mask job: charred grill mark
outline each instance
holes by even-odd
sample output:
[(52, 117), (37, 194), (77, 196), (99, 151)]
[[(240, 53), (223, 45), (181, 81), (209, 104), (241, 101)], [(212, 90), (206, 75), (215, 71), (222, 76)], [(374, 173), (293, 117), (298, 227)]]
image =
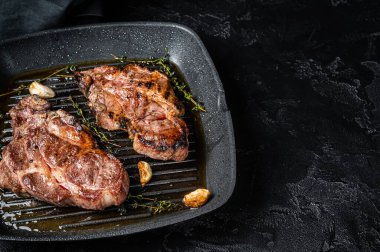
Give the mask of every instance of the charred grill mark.
[(121, 128), (125, 129), (129, 126), (127, 125), (129, 121), (127, 118), (123, 117), (122, 118), (121, 116), (120, 121)]
[(151, 89), (153, 87), (154, 83), (152, 82), (147, 82), (146, 84), (145, 82), (145, 87), (149, 89)]
[(183, 108), (183, 104), (179, 101), (177, 101), (174, 103), (175, 105), (178, 110), (182, 110)]
[(178, 149), (182, 148), (186, 148), (188, 144), (187, 143), (187, 136), (184, 132), (176, 142), (175, 140), (175, 144), (170, 146), (165, 142), (167, 141), (163, 141), (158, 144), (154, 141), (148, 140), (142, 136), (138, 136), (138, 140), (144, 145), (160, 151), (166, 151), (169, 149), (171, 149), (175, 151)]
[(138, 138), (140, 142), (146, 146), (152, 147), (154, 149), (161, 151), (165, 151), (169, 149), (169, 147), (164, 143), (163, 143), (159, 145), (157, 145), (155, 141), (148, 140), (143, 137), (144, 136), (139, 136), (139, 138)]
[(161, 145), (157, 147), (159, 148), (158, 149), (161, 151), (166, 151), (169, 147), (166, 145)]
[(147, 146), (155, 147), (155, 142), (153, 141), (148, 140), (144, 138), (144, 137), (140, 135), (139, 137), (138, 135), (138, 140), (142, 143)]
[(185, 133), (184, 132), (181, 136), (181, 138), (174, 144), (173, 149), (174, 150), (176, 150), (183, 147), (187, 147), (187, 137)]
[(170, 94), (169, 90), (168, 92), (167, 90), (164, 95), (164, 98), (167, 100), (169, 98)]

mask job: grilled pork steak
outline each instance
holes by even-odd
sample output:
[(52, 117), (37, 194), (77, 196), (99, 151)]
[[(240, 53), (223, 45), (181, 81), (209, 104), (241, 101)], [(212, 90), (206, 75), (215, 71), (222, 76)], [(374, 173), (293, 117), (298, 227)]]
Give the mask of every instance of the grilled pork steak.
[(148, 156), (155, 159), (180, 161), (186, 159), (188, 152), (188, 129), (186, 123), (180, 118), (184, 113), (184, 108), (182, 104), (175, 95), (167, 76), (157, 71), (152, 71), (147, 68), (132, 64), (128, 64), (124, 69), (120, 70), (119, 68), (111, 66), (103, 66), (88, 70), (75, 73), (81, 90), (91, 103), (89, 103), (96, 115), (97, 124), (108, 130), (116, 130), (123, 129), (128, 130), (130, 138), (133, 140), (133, 147), (137, 152)]
[(13, 139), (5, 148), (2, 153), (3, 158), (0, 164), (0, 187), (11, 190), (16, 193), (28, 194), (38, 199), (59, 206), (77, 206), (88, 209), (100, 210), (112, 205), (119, 205), (126, 199), (129, 187), (129, 178), (121, 163), (113, 156), (97, 148), (93, 138), (76, 121), (74, 117), (62, 110), (49, 111), (50, 104), (46, 101), (35, 96), (28, 96), (20, 101), (15, 107), (10, 110), (10, 115), (12, 119)]

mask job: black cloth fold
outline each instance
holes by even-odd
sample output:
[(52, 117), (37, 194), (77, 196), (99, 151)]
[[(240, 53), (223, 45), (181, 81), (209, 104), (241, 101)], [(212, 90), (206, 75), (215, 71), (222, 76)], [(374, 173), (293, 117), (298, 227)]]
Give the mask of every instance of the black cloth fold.
[(0, 39), (4, 39), (39, 31), (62, 26), (64, 21), (64, 15), (66, 9), (72, 0), (35, 0), (37, 1), (19, 0), (15, 1), (9, 0), (2, 0), (0, 3)]

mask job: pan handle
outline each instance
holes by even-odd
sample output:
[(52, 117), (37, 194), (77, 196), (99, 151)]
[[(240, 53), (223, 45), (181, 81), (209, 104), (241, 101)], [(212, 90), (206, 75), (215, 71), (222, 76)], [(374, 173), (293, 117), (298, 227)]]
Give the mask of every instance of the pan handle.
[(103, 4), (102, 0), (73, 0), (68, 7), (65, 14), (65, 22), (67, 26), (71, 26), (88, 24), (101, 23), (104, 18), (103, 8)]

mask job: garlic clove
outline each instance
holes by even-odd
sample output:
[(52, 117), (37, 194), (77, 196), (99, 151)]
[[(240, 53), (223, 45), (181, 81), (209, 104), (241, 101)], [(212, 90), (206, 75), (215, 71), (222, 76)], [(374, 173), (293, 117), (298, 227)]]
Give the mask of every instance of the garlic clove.
[(140, 179), (140, 184), (141, 182), (142, 187), (150, 181), (152, 177), (152, 171), (150, 166), (149, 163), (148, 163), (144, 161), (139, 161), (138, 163), (138, 167)]
[(43, 85), (40, 83), (36, 81), (35, 81), (30, 84), (29, 89), (30, 94), (40, 96), (38, 97), (45, 98), (51, 98), (55, 97), (55, 93), (50, 87)]
[(183, 202), (187, 207), (196, 208), (197, 208), (203, 205), (207, 202), (211, 195), (210, 191), (206, 189), (198, 189), (184, 196), (183, 201)]

